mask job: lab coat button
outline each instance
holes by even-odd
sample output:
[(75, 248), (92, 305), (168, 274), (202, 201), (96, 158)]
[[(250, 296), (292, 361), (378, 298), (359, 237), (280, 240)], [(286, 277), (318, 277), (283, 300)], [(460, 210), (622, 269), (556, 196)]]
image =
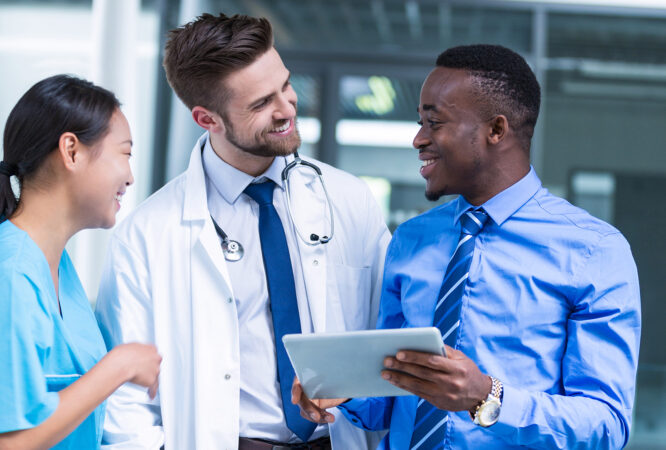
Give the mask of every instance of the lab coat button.
[(226, 379), (224, 380), (228, 380), (232, 377), (231, 376), (230, 374), (225, 374), (224, 378)]
[(319, 265), (319, 261), (318, 260), (314, 260), (313, 262), (313, 266), (317, 266)]
[(231, 297), (230, 296), (227, 300), (228, 303), (233, 303), (233, 298)]

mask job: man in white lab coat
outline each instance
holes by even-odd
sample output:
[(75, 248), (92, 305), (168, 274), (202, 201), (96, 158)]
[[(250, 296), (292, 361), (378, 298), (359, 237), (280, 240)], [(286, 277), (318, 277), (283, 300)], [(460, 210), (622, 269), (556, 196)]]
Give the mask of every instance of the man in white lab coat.
[[(290, 290), (270, 291), (267, 275), (274, 254), (264, 256), (267, 234), (259, 231), (265, 208), (273, 208), (279, 217), (293, 277), (281, 276), (275, 283), (290, 283), (294, 310), (303, 333), (373, 328), (376, 320), (384, 255), (389, 235), (378, 207), (363, 181), (318, 161), (329, 199), (315, 171), (300, 167), (290, 172), (287, 186), (281, 174), (300, 144), (296, 123), (296, 98), (287, 70), (273, 47), (271, 25), (264, 19), (204, 15), (170, 33), (163, 62), (172, 88), (191, 110), (194, 121), (207, 131), (193, 147), (188, 169), (139, 206), (113, 233), (99, 294), (96, 313), (108, 347), (129, 341), (154, 342), (163, 356), (159, 395), (152, 401), (140, 387), (125, 384), (108, 402), (103, 443), (111, 448), (180, 449), (258, 449), (271, 447), (365, 449), (374, 440), (341, 417), (334, 424), (318, 426), (314, 431), (294, 431), (294, 418), (287, 413), (279, 379), (279, 341), (274, 330), (282, 327), (270, 299)], [(262, 182), (274, 183), (272, 206), (260, 206), (246, 189)], [(244, 249), (242, 255), (233, 247), (236, 241)], [(226, 239), (228, 252), (224, 253), (221, 244)], [(290, 392), (292, 379), (285, 381)]]

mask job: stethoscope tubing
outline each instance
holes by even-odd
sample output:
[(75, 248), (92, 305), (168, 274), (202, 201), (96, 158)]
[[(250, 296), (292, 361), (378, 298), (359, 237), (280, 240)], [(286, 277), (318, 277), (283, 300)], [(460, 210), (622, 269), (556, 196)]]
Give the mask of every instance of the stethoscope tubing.
[[(298, 238), (307, 245), (314, 246), (328, 243), (332, 238), (334, 234), (334, 218), (332, 205), (322, 174), (321, 169), (316, 165), (308, 161), (301, 159), (297, 152), (294, 152), (294, 159), (286, 165), (281, 174), (282, 179), (286, 190), (286, 197), (288, 213), (291, 219)], [(328, 209), (330, 220), (330, 233), (321, 237), (314, 233), (310, 234), (309, 240), (303, 235), (294, 218), (290, 199), (291, 195), (289, 178), (289, 174), (299, 165), (314, 170), (322, 186)], [(238, 261), (244, 256), (244, 249), (241, 243), (230, 238), (211, 216), (212, 221), (216, 232), (222, 241), (221, 244), (225, 259), (229, 261)]]
[[(316, 165), (308, 161), (302, 160), (298, 154), (298, 152), (294, 152), (294, 160), (286, 165), (282, 172), (281, 177), (285, 185), (287, 205), (289, 215), (292, 219), (296, 232), (299, 237), (306, 245), (313, 246), (328, 243), (332, 238), (334, 234), (334, 218), (332, 205), (322, 174), (321, 169)], [(295, 220), (293, 220), (293, 213), (290, 200), (291, 196), (289, 178), (289, 173), (299, 165), (313, 169), (316, 173), (319, 179), (323, 189), (329, 213), (331, 229), (329, 235), (319, 236), (313, 233), (309, 235), (309, 240), (302, 234)]]

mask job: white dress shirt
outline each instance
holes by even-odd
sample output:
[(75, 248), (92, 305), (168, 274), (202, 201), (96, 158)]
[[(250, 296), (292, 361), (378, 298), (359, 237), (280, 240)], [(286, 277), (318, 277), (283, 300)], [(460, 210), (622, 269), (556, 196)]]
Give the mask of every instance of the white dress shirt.
[[(287, 426), (284, 416), (277, 374), (275, 340), (258, 227), (259, 205), (242, 191), (251, 183), (271, 179), (277, 186), (274, 191), (273, 203), (283, 224), (293, 271), (302, 331), (306, 333), (312, 332), (313, 328), (303, 278), (303, 272), (298, 250), (298, 238), (287, 210), (285, 187), (282, 182), (281, 173), (285, 165), (285, 159), (277, 156), (265, 173), (255, 178), (233, 167), (218, 157), (207, 138), (203, 153), (203, 164), (205, 175), (208, 207), (214, 219), (231, 240), (239, 242), (244, 247), (244, 256), (238, 261), (228, 263), (229, 273), (233, 285), (238, 314), (240, 341), (240, 424), (239, 433), (241, 437), (260, 438), (283, 442), (299, 442), (298, 438)], [(314, 439), (328, 434), (327, 424), (317, 427), (310, 439)]]

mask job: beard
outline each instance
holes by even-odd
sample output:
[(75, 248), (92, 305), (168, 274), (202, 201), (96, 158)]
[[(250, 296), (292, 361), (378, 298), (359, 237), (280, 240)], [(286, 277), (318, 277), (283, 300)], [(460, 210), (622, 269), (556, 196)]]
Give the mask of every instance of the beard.
[(271, 139), (266, 130), (262, 131), (261, 135), (253, 139), (241, 138), (235, 131), (230, 121), (225, 121), (225, 136), (228, 141), (239, 149), (252, 155), (264, 157), (286, 156), (294, 153), (300, 147), (301, 141), (299, 133), (294, 119), (294, 130), (291, 135), (283, 138)]
[(447, 194), (444, 190), (440, 191), (430, 191), (426, 190), (425, 192), (425, 196), (427, 200), (432, 201), (437, 201), (443, 196)]

